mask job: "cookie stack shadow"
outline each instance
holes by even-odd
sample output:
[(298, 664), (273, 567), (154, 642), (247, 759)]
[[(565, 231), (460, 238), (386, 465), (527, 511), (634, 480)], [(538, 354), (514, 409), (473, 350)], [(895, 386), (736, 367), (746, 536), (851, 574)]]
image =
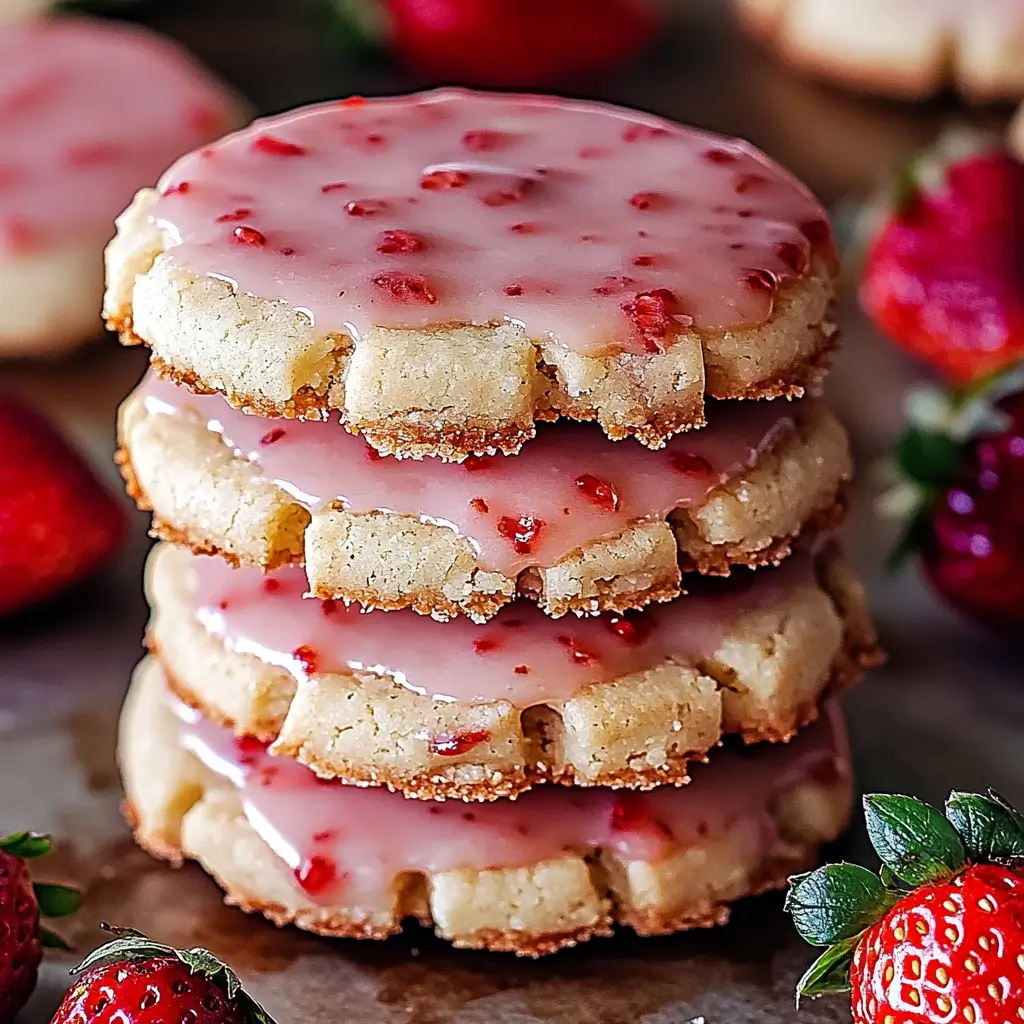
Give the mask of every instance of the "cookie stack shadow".
[[(150, 346), (154, 368), (121, 407), (119, 460), (129, 489), (161, 540), (148, 560), (149, 654), (137, 671), (123, 712), (119, 758), (136, 839), (159, 858), (199, 860), (239, 907), (327, 935), (384, 938), (415, 917), (455, 944), (539, 955), (625, 925), (649, 935), (724, 922), (732, 900), (781, 885), (845, 827), (852, 792), (838, 693), (880, 657), (861, 587), (834, 540), (852, 467), (845, 434), (818, 394), (835, 334), (830, 318), (835, 261), (822, 211), (801, 186), (752, 148), (609, 107), (448, 91), (403, 99), (324, 105), (258, 124), (178, 163), (124, 214), (108, 254), (107, 317), (126, 343)], [(533, 287), (504, 240), (487, 250), (499, 216), (514, 237), (588, 228), (588, 208), (549, 184), (563, 174), (600, 193), (624, 177), (622, 212), (593, 226), (638, 269), (663, 260), (632, 249), (701, 250), (701, 264), (677, 270), (678, 292), (590, 269), (598, 285), (582, 288), (584, 257), (559, 244), (521, 258), (569, 285), (556, 300), (540, 297), (523, 320), (482, 321), (477, 303), (490, 289), (505, 305)], [(338, 280), (369, 279), (325, 298), (322, 225), (340, 193), (348, 247), (381, 255), (329, 264)], [(620, 331), (621, 344), (592, 346), (570, 339), (580, 326)], [(482, 269), (462, 294), (457, 255), (472, 243)], [(657, 205), (673, 210), (665, 238), (636, 225)], [(327, 166), (338, 122), (360, 138)], [(684, 270), (701, 275), (706, 294), (683, 302)], [(495, 181), (526, 162), (539, 165), (527, 184)], [(674, 146), (670, 162), (626, 149)], [(712, 222), (694, 242), (694, 205)], [(612, 162), (624, 150), (618, 169), (590, 171), (596, 155)], [(699, 168), (677, 186), (679, 163)], [(442, 260), (447, 232), (461, 233)]]

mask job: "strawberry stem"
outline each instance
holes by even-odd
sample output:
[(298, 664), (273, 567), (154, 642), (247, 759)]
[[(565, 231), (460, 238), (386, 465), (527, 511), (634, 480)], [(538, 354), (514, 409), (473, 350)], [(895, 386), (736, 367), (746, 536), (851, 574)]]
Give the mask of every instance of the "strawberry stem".
[(24, 860), (40, 857), (49, 853), (51, 849), (50, 836), (25, 830), (0, 839), (0, 849), (12, 855)]

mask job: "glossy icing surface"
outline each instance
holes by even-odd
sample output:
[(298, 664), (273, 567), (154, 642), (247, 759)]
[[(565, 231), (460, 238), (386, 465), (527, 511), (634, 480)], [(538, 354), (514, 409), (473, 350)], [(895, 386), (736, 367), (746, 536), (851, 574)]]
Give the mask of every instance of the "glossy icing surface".
[(476, 456), (457, 466), (431, 458), (418, 461), (381, 457), (362, 440), (331, 421), (266, 420), (233, 410), (220, 396), (198, 396), (149, 374), (140, 388), (142, 399), (152, 413), (197, 415), (243, 457), (313, 511), (334, 502), (351, 512), (389, 511), (449, 527), (468, 539), (481, 566), (513, 577), (530, 565), (550, 566), (586, 542), (620, 533), (635, 520), (664, 519), (671, 510), (697, 504), (733, 474), (754, 464), (760, 454), (793, 429), (794, 405), (777, 402), (725, 403), (715, 410), (711, 428), (674, 437), (658, 452), (629, 440), (611, 443), (595, 425), (562, 423), (545, 428), (518, 456)]
[(264, 120), (180, 161), (165, 174), (151, 218), (169, 230), (176, 267), (234, 282), (238, 289), (304, 310), (320, 332), (362, 337), (371, 326), (423, 326), (453, 322), (519, 322), (530, 336), (592, 353), (661, 351), (679, 325), (715, 329), (762, 323), (770, 316), (777, 285), (807, 271), (813, 239), (825, 253), (832, 244), (822, 208), (801, 184), (747, 143), (714, 136), (627, 109), (551, 98), (478, 93), (450, 89), (406, 97), (324, 103)]
[(584, 686), (642, 671), (671, 659), (692, 663), (711, 655), (719, 648), (731, 619), (813, 581), (811, 556), (797, 553), (778, 569), (739, 572), (727, 580), (702, 581), (702, 592), (637, 613), (553, 620), (528, 601), (507, 606), (485, 625), (460, 617), (444, 624), (410, 610), (361, 612), (356, 605), (302, 598), (307, 584), (300, 568), (288, 568), (264, 577), (258, 569), (233, 569), (217, 557), (192, 556), (195, 614), (202, 626), (235, 652), (250, 654), (302, 677), (312, 672), (369, 671), (389, 675), (407, 688), (439, 699), (472, 702), (506, 700), (519, 707), (567, 700)]
[(64, 18), (2, 28), (0, 32), (0, 253), (15, 254), (76, 241), (82, 237), (99, 247), (114, 234), (113, 220), (140, 186), (152, 183), (173, 158), (225, 131), (240, 120), (234, 100), (187, 55), (169, 42), (139, 28), (83, 19)]
[(433, 873), (460, 868), (514, 868), (536, 863), (570, 852), (586, 853), (600, 846), (623, 860), (656, 861), (678, 847), (719, 835), (737, 824), (766, 850), (777, 836), (769, 811), (774, 796), (810, 778), (828, 785), (848, 776), (850, 768), (842, 719), (837, 705), (830, 705), (819, 722), (805, 729), (790, 744), (762, 744), (752, 748), (733, 747), (716, 753), (709, 765), (695, 765), (691, 783), (684, 788), (664, 787), (650, 792), (540, 788), (518, 798), (486, 804), (410, 800), (381, 788), (359, 788), (319, 780), (310, 770), (289, 759), (271, 757), (259, 744), (235, 738), (228, 730), (210, 723), (193, 710), (168, 696), (179, 720), (183, 745), (238, 788), (248, 820), (314, 900), (324, 903), (384, 898), (396, 876), (405, 871)]

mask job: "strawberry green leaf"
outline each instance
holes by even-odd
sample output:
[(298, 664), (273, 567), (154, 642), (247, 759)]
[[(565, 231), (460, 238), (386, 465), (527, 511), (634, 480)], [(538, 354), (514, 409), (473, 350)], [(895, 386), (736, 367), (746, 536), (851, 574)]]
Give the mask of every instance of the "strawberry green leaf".
[(33, 887), (41, 913), (44, 917), (60, 917), (75, 913), (81, 907), (81, 895), (76, 889), (61, 885), (45, 883), (36, 883)]
[(889, 868), (889, 867), (883, 864), (880, 869), (879, 876), (884, 886), (898, 897), (905, 895), (910, 891), (906, 884), (896, 877)]
[(149, 939), (142, 933), (135, 930), (102, 924), (103, 929), (115, 935), (114, 939), (90, 953), (70, 972), (77, 975), (94, 967), (129, 961), (137, 961), (158, 958), (176, 958), (186, 965), (193, 974), (203, 975), (222, 988), (229, 999), (236, 1002), (242, 1009), (249, 1024), (276, 1024), (263, 1007), (243, 990), (240, 980), (233, 970), (208, 950), (198, 947), (186, 950), (180, 950)]
[(44, 948), (58, 949), (64, 951), (70, 951), (71, 947), (60, 935), (46, 928), (40, 928), (40, 940)]
[(898, 466), (904, 475), (935, 492), (943, 490), (953, 482), (961, 454), (961, 445), (945, 433), (910, 425), (898, 441), (895, 455)]
[(49, 836), (42, 834), (26, 831), (22, 831), (0, 839), (0, 849), (14, 856), (24, 859), (30, 859), (46, 855), (51, 851), (51, 844)]
[(878, 920), (893, 903), (878, 877), (866, 868), (853, 864), (830, 864), (808, 873), (792, 877), (783, 908), (792, 915), (796, 930), (811, 945), (827, 946), (856, 936)]
[(969, 858), (974, 861), (985, 862), (1015, 861), (1024, 858), (1024, 816), (995, 793), (986, 795), (953, 791), (946, 802), (946, 816), (960, 835)]
[(816, 998), (826, 994), (849, 991), (850, 987), (850, 968), (857, 943), (857, 938), (850, 938), (829, 947), (814, 961), (797, 983), (796, 994), (796, 1004), (798, 1009), (802, 997)]
[(879, 857), (897, 879), (913, 887), (949, 877), (964, 866), (965, 852), (961, 839), (949, 821), (934, 808), (914, 798), (899, 795), (875, 794), (864, 797), (865, 820), (870, 841)]

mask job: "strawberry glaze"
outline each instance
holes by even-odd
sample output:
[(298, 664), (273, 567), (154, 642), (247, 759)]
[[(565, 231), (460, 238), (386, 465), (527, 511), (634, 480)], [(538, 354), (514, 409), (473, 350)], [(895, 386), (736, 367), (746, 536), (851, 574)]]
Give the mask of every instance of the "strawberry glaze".
[[(334, 421), (268, 420), (234, 411), (220, 396), (199, 396), (149, 374), (138, 392), (151, 414), (188, 414), (204, 421), (253, 466), (314, 512), (334, 502), (352, 513), (388, 511), (449, 527), (470, 541), (480, 566), (514, 576), (529, 566), (550, 566), (588, 541), (620, 533), (633, 521), (663, 519), (674, 509), (695, 505), (736, 472), (752, 466), (763, 452), (793, 429), (793, 406), (788, 403), (728, 403), (714, 411), (714, 425), (709, 429), (675, 437), (657, 452), (630, 441), (611, 443), (597, 426), (565, 423), (546, 428), (518, 455), (473, 457), (458, 466), (427, 458), (419, 462), (380, 457), (363, 440), (346, 432)], [(519, 520), (541, 523), (540, 528), (522, 528)]]
[(740, 614), (781, 598), (814, 577), (809, 554), (796, 554), (779, 568), (739, 574), (728, 580), (699, 581), (700, 592), (638, 613), (553, 620), (528, 601), (507, 606), (485, 625), (462, 617), (443, 624), (409, 610), (364, 612), (340, 602), (302, 599), (307, 586), (302, 570), (290, 567), (265, 577), (258, 569), (233, 569), (217, 558), (191, 555), (194, 612), (201, 625), (233, 651), (250, 654), (302, 677), (317, 672), (366, 670), (389, 675), (404, 686), (437, 699), (470, 702), (506, 700), (519, 707), (567, 700), (587, 684), (614, 679), (673, 660), (691, 664), (711, 656), (720, 646), (730, 621)]
[(99, 245), (113, 234), (113, 219), (140, 185), (153, 181), (171, 159), (218, 135), (240, 121), (236, 102), (219, 84), (173, 44), (141, 29), (81, 19), (58, 19), (0, 30), (0, 253), (67, 244), (83, 237)]
[[(776, 286), (807, 271), (813, 238), (822, 254), (832, 249), (823, 209), (800, 183), (747, 143), (699, 132), (643, 113), (591, 103), (448, 89), (406, 97), (324, 103), (263, 120), (179, 161), (164, 175), (151, 219), (168, 229), (176, 267), (229, 281), (240, 291), (282, 301), (308, 315), (321, 333), (363, 337), (371, 327), (514, 321), (524, 324), (529, 336), (591, 353), (658, 351), (667, 329), (680, 325), (714, 329), (761, 324), (770, 317)], [(264, 246), (239, 245), (224, 215), (242, 206), (246, 225), (266, 237)], [(387, 240), (397, 233), (412, 236), (419, 244), (394, 246)]]
[(745, 749), (738, 746), (716, 753), (710, 765), (694, 765), (691, 784), (683, 788), (665, 787), (649, 792), (541, 788), (516, 799), (469, 805), (458, 801), (434, 802), (410, 800), (381, 788), (360, 788), (319, 780), (310, 770), (289, 759), (272, 757), (252, 743), (240, 747), (234, 736), (171, 697), (171, 710), (179, 717), (181, 743), (211, 769), (237, 787), (250, 824), (292, 872), (298, 885), (314, 876), (318, 884), (306, 887), (307, 896), (322, 904), (386, 900), (396, 877), (407, 870), (430, 874), (461, 868), (517, 868), (574, 852), (584, 854), (601, 847), (623, 861), (657, 861), (682, 846), (716, 838), (737, 825), (765, 853), (778, 836), (770, 812), (776, 795), (809, 780), (842, 782), (850, 773), (844, 726), (837, 704), (828, 705), (821, 719), (788, 744), (764, 744)]

